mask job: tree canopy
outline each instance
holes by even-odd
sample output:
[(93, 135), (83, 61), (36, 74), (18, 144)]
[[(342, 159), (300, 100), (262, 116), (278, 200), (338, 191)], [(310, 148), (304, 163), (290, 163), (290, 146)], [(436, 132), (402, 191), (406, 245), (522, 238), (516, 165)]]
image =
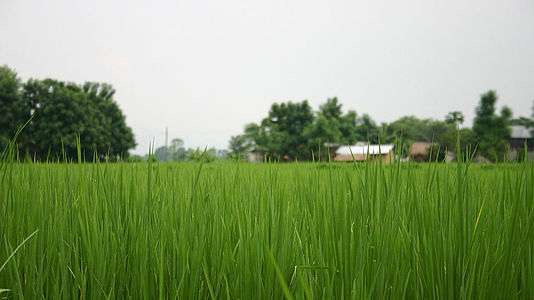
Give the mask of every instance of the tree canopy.
[(495, 91), (491, 90), (481, 95), (480, 102), (476, 109), (476, 114), (473, 126), (473, 130), (478, 146), (478, 150), (480, 154), (487, 158), (495, 161), (504, 159), (503, 155), (507, 152), (508, 140), (510, 137), (510, 123), (512, 116), (512, 112), (508, 107), (504, 106), (501, 110), (500, 114), (496, 114), (496, 110), (495, 106), (498, 98)]
[(342, 105), (335, 96), (329, 99), (319, 107), (318, 111), (314, 112), (306, 100), (297, 103), (293, 102), (274, 103), (267, 115), (259, 124), (253, 123), (246, 125), (243, 134), (233, 137), (230, 142), (230, 149), (233, 156), (243, 158), (245, 153), (252, 150), (264, 153), (269, 159), (288, 161), (318, 159), (327, 159), (330, 154), (328, 150), (328, 145), (345, 144), (350, 144), (360, 141), (369, 141), (374, 142), (378, 140), (379, 128), (369, 115), (365, 114), (359, 117), (355, 111), (343, 112)]
[(415, 142), (431, 142), (433, 150), (439, 149), (439, 158), (444, 157), (446, 151), (453, 152), (459, 150), (463, 153), (474, 154), (475, 149), (479, 149), (477, 154), (494, 161), (503, 159), (506, 154), (511, 125), (519, 124), (531, 127), (534, 120), (524, 117), (513, 119), (511, 110), (504, 106), (499, 114), (494, 113), (497, 96), (493, 90), (481, 95), (480, 103), (477, 108), (473, 128), (461, 127), (466, 118), (461, 111), (453, 111), (447, 114), (443, 120), (431, 119), (422, 119), (412, 115), (401, 117), (391, 122), (378, 125), (368, 114), (359, 115), (351, 110), (344, 112), (343, 107), (337, 98), (329, 98), (314, 113), (307, 101), (296, 103), (290, 101), (273, 104), (267, 116), (258, 123), (251, 123), (245, 126), (244, 132), (240, 135), (232, 137), (229, 148), (232, 155), (237, 158), (244, 158), (249, 151), (259, 151), (267, 157), (276, 160), (294, 160), (327, 159), (330, 154), (327, 147), (360, 142), (369, 143), (394, 143), (398, 146), (396, 152), (402, 156), (407, 156), (411, 145)]
[(19, 80), (14, 71), (5, 66), (0, 68), (0, 108), (7, 117), (1, 120), (7, 124), (1, 124), (0, 139), (4, 144), (13, 137), (17, 127), (30, 121), (17, 141), (20, 151), (38, 160), (62, 158), (75, 159), (78, 154), (77, 149), (79, 144), (82, 150), (81, 154), (88, 160), (108, 158), (112, 160), (122, 157), (127, 157), (129, 150), (135, 147), (135, 140), (131, 128), (127, 126), (125, 117), (113, 98), (115, 91), (111, 85), (88, 82), (82, 85), (51, 79), (38, 80), (31, 79), (24, 83)]

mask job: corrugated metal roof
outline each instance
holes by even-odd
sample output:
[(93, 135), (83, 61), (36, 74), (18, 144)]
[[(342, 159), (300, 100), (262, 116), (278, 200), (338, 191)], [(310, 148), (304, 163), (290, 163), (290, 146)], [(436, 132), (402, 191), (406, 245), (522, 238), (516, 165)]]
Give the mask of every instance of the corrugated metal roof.
[(368, 155), (386, 154), (393, 150), (394, 146), (393, 144), (384, 144), (380, 145), (358, 145), (342, 146), (337, 149), (336, 154), (339, 155), (353, 155)]
[(531, 129), (528, 128), (524, 126), (517, 125), (511, 127), (511, 138), (522, 139), (527, 139), (532, 138)]

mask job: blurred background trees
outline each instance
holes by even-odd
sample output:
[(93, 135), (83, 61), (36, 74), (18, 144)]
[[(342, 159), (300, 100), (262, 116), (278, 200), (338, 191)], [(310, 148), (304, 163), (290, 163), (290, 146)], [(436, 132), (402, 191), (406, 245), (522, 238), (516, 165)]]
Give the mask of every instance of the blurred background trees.
[(497, 101), (497, 96), (496, 92), (490, 90), (481, 96), (480, 102), (476, 110), (476, 114), (473, 125), (473, 131), (478, 148), (479, 153), (488, 159), (495, 161), (501, 160), (506, 152), (510, 135), (510, 129), (512, 114), (511, 109), (505, 106), (501, 109), (500, 114), (496, 114), (496, 110), (495, 106)]
[[(228, 157), (239, 160), (245, 159), (250, 152), (259, 153), (265, 158), (280, 161), (293, 161), (317, 159), (326, 160), (331, 156), (330, 147), (359, 143), (393, 143), (397, 145), (397, 153), (405, 158), (413, 142), (426, 142), (438, 149), (440, 158), (444, 153), (457, 151), (457, 145), (462, 152), (477, 151), (477, 155), (492, 161), (500, 161), (507, 158), (512, 125), (520, 125), (534, 132), (534, 105), (531, 118), (524, 116), (513, 118), (511, 110), (505, 106), (497, 112), (497, 93), (491, 90), (481, 95), (472, 128), (462, 127), (466, 117), (459, 111), (451, 111), (441, 120), (426, 118), (422, 119), (412, 115), (403, 116), (391, 122), (378, 124), (367, 113), (359, 114), (354, 110), (345, 111), (337, 97), (327, 99), (315, 112), (307, 101), (274, 103), (261, 122), (247, 124), (242, 134), (230, 137)], [(6, 66), (0, 66), (0, 147), (4, 149), (19, 127), (30, 121), (17, 139), (20, 154), (39, 160), (52, 159), (76, 159), (78, 143), (86, 160), (114, 160), (127, 157), (136, 144), (132, 130), (127, 124), (124, 115), (114, 99), (115, 90), (109, 84), (89, 82), (78, 84), (51, 79), (21, 81), (15, 71)], [(218, 158), (225, 156), (226, 152), (214, 149), (186, 149), (181, 139), (173, 139), (170, 144), (157, 148), (152, 154), (154, 159), (161, 161), (176, 161)]]
[(17, 139), (17, 143), (21, 154), (38, 160), (51, 159), (76, 159), (78, 141), (81, 146), (82, 154), (86, 160), (100, 159), (115, 160), (121, 158), (125, 158), (129, 155), (128, 151), (136, 145), (132, 130), (126, 123), (125, 117), (113, 98), (115, 91), (111, 85), (89, 82), (82, 85), (50, 79), (39, 80), (31, 79), (23, 83), (14, 71), (5, 66), (0, 66), (0, 73), (0, 146), (4, 148), (9, 140), (14, 136), (17, 129), (28, 121), (28, 125)]
[(505, 105), (497, 115), (496, 110), (497, 95), (495, 91), (489, 91), (481, 95), (472, 128), (462, 126), (466, 118), (461, 111), (452, 111), (441, 120), (428, 118), (424, 119), (411, 115), (401, 117), (389, 123), (378, 124), (367, 114), (358, 115), (356, 111), (343, 112), (343, 107), (337, 98), (330, 98), (314, 113), (306, 100), (297, 104), (293, 102), (274, 103), (266, 117), (259, 122), (246, 125), (243, 134), (232, 137), (229, 148), (232, 156), (244, 159), (247, 153), (253, 151), (259, 152), (267, 158), (282, 161), (288, 161), (318, 159), (328, 159), (328, 146), (345, 145), (354, 144), (358, 142), (374, 144), (381, 143), (394, 143), (397, 147), (397, 152), (402, 157), (407, 157), (411, 145), (416, 142), (425, 142), (432, 145), (431, 152), (435, 154), (433, 160), (442, 160), (448, 152), (453, 154), (459, 150), (463, 153), (474, 154), (492, 161), (501, 161), (505, 159), (508, 152), (511, 125), (521, 125), (534, 130), (534, 105), (532, 118), (522, 117), (514, 119), (510, 109)]

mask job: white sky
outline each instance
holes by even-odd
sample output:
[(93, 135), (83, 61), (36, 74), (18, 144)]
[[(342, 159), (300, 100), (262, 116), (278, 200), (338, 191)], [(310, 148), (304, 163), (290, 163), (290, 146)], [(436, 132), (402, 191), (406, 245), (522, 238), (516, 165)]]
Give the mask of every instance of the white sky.
[(464, 111), (469, 126), (480, 94), (489, 89), (496, 89), (501, 98), (498, 104), (511, 106), (515, 115), (530, 115), (534, 92), (534, 0), (466, 0), (347, 1), (279, 0), (257, 1), (231, 0), (156, 1), (110, 0), (0, 0), (0, 64), (6, 64), (15, 69), (23, 79), (50, 77), (74, 82), (95, 81), (112, 83), (117, 90), (116, 98), (136, 136), (139, 145), (134, 152), (145, 153), (152, 138), (159, 145), (163, 144), (165, 126), (169, 127), (170, 137), (184, 138), (186, 146), (226, 148), (230, 135), (239, 134), (246, 123), (259, 121), (267, 112), (272, 102), (307, 99), (316, 107), (329, 97), (337, 96), (346, 108), (369, 114), (378, 122), (391, 121), (403, 115), (441, 118), (451, 110)]

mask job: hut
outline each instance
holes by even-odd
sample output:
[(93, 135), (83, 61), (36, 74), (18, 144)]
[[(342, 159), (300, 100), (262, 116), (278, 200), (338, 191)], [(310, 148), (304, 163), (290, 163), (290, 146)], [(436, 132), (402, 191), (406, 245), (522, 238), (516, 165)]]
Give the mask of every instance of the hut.
[(510, 158), (513, 159), (519, 158), (525, 149), (526, 144), (528, 155), (528, 159), (530, 160), (534, 159), (534, 142), (533, 133), (534, 129), (525, 126), (521, 126), (517, 125), (511, 127), (511, 132), (509, 141), (510, 147)]
[(394, 145), (392, 144), (370, 145), (372, 144), (359, 144), (355, 145), (349, 145), (341, 146), (336, 150), (334, 160), (337, 161), (357, 161), (380, 160), (388, 163), (393, 161), (394, 157)]
[(430, 161), (435, 162), (437, 161), (442, 162), (450, 162), (455, 160), (455, 152), (449, 151), (445, 148), (441, 147), (437, 143), (423, 142), (414, 142), (410, 147), (409, 154), (408, 156), (410, 161), (421, 162), (426, 162)]
[(426, 142), (414, 142), (410, 147), (409, 156), (410, 160), (414, 161), (419, 162), (427, 161), (429, 156), (429, 152), (432, 146), (432, 143)]
[(258, 163), (259, 162), (263, 162), (264, 158), (264, 154), (263, 152), (256, 149), (253, 149), (246, 154), (246, 158), (248, 162)]

